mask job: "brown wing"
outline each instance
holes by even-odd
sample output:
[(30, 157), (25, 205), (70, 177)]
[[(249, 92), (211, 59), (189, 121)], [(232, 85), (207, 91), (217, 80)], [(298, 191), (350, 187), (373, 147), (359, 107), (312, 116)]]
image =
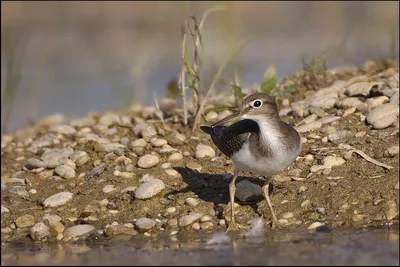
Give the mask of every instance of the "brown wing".
[(231, 157), (235, 152), (240, 150), (246, 140), (247, 140), (251, 133), (258, 133), (259, 129), (258, 125), (254, 120), (244, 119), (246, 120), (241, 120), (229, 126), (219, 126), (213, 127), (201, 126), (201, 129), (205, 132), (211, 135), (211, 137), (214, 143), (226, 156)]

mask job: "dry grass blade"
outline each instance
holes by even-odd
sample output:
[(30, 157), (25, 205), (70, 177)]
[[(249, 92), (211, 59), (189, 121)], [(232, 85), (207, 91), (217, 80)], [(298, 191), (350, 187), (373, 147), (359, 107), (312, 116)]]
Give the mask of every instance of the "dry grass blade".
[(213, 79), (211, 84), (207, 91), (206, 92), (204, 99), (203, 99), (199, 109), (197, 111), (195, 117), (194, 123), (192, 128), (192, 132), (193, 131), (198, 128), (202, 112), (206, 103), (209, 93), (213, 91), (215, 85), (220, 78), (223, 72), (228, 65), (242, 49), (246, 46), (252, 41), (253, 41), (254, 37), (253, 38), (249, 38), (244, 42), (235, 50), (230, 52), (229, 54), (224, 60)]
[(186, 41), (186, 34), (185, 27), (183, 24), (182, 29), (182, 55), (181, 74), (178, 82), (181, 86), (181, 93), (183, 106), (184, 118), (184, 124), (186, 127), (188, 122), (187, 109), (186, 90), (185, 79), (186, 69), (187, 71), (186, 64), (187, 66), (186, 59), (187, 48)]
[(363, 157), (364, 159), (376, 165), (383, 167), (387, 169), (392, 169), (393, 167), (380, 162), (372, 158), (367, 155), (362, 151), (360, 150), (356, 150), (356, 149), (354, 150), (350, 150), (354, 153), (356, 153)]

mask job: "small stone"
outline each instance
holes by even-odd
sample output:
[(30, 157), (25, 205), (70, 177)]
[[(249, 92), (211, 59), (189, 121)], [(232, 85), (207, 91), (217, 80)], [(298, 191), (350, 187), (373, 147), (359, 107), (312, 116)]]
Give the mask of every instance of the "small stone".
[(48, 130), (50, 132), (55, 132), (61, 134), (70, 135), (76, 133), (76, 131), (72, 126), (63, 124), (65, 125), (51, 125)]
[(30, 237), (35, 241), (41, 241), (50, 236), (50, 232), (48, 227), (45, 223), (41, 222), (37, 222), (30, 230)]
[(108, 193), (112, 192), (112, 191), (116, 190), (115, 186), (113, 185), (107, 185), (103, 187), (102, 191), (107, 194)]
[(171, 154), (168, 158), (168, 161), (176, 161), (181, 160), (183, 159), (183, 155), (180, 153), (175, 153)]
[(308, 188), (304, 185), (300, 187), (297, 191), (298, 195), (299, 194), (306, 191)]
[(75, 170), (71, 167), (67, 165), (60, 165), (55, 168), (55, 173), (59, 175), (61, 177), (68, 179), (74, 178), (76, 175)]
[(202, 217), (203, 215), (202, 213), (194, 212), (190, 213), (192, 214), (181, 216), (179, 220), (179, 225), (180, 227), (184, 227), (193, 223)]
[(384, 208), (385, 218), (387, 218), (387, 220), (391, 220), (396, 217), (399, 213), (399, 209), (398, 209), (396, 201), (390, 200), (386, 202), (383, 208)]
[(1, 214), (5, 213), (9, 213), (10, 212), (8, 208), (6, 208), (2, 203), (1, 205)]
[(360, 82), (354, 83), (348, 86), (345, 92), (346, 95), (350, 96), (354, 96), (359, 95), (368, 96), (370, 92), (373, 87), (378, 85), (378, 83), (371, 83), (367, 81), (362, 81)]
[(150, 138), (157, 135), (157, 133), (154, 127), (150, 125), (146, 125), (142, 128), (141, 133), (141, 134), (144, 140), (149, 141), (150, 141)]
[(71, 156), (71, 160), (73, 160), (78, 167), (82, 166), (87, 163), (90, 159), (90, 156), (86, 153), (88, 152), (82, 151), (75, 151)]
[(306, 154), (304, 157), (305, 161), (310, 162), (312, 162), (314, 159), (314, 155), (312, 154)]
[(211, 147), (206, 145), (200, 144), (199, 143), (196, 147), (195, 157), (199, 159), (201, 158), (210, 157), (215, 157), (215, 150)]
[(63, 164), (63, 162), (69, 158), (73, 153), (73, 149), (71, 148), (55, 148), (57, 149), (53, 149), (47, 150), (42, 154), (41, 159), (48, 169), (49, 168), (54, 168), (58, 166)]
[(159, 193), (165, 188), (164, 182), (159, 179), (152, 179), (140, 185), (135, 191), (135, 197), (141, 199), (145, 199), (150, 198)]
[(176, 227), (178, 224), (178, 220), (175, 218), (171, 218), (173, 219), (169, 219), (167, 222), (168, 226), (172, 227)]
[(347, 109), (343, 112), (343, 113), (342, 117), (346, 117), (354, 113), (357, 109), (356, 107), (351, 107)]
[(364, 214), (354, 214), (352, 217), (352, 221), (357, 222), (359, 222), (367, 218), (368, 216)]
[(337, 105), (342, 108), (345, 109), (353, 107), (357, 107), (364, 104), (362, 103), (364, 102), (360, 101), (357, 97), (350, 97), (343, 99), (344, 100), (339, 101)]
[(334, 92), (334, 93), (327, 95), (322, 95), (314, 96), (310, 104), (311, 107), (315, 107), (324, 109), (328, 109), (333, 108), (335, 104), (338, 97), (337, 91)]
[(394, 105), (397, 105), (398, 107), (399, 103), (399, 91), (395, 92), (390, 98), (390, 103)]
[(346, 130), (340, 130), (330, 134), (328, 136), (328, 140), (334, 143), (345, 140), (352, 136), (354, 134), (350, 131)]
[(167, 144), (168, 143), (167, 140), (163, 139), (155, 138), (157, 137), (152, 137), (151, 139), (150, 137), (150, 142), (153, 146), (158, 147), (162, 147), (162, 146)]
[(179, 176), (179, 172), (174, 169), (165, 169), (165, 171), (168, 175), (173, 176)]
[(397, 118), (399, 114), (399, 106), (391, 103), (387, 103), (389, 104), (383, 104), (370, 111), (367, 116), (366, 119), (369, 124), (372, 124), (375, 129), (382, 129), (387, 127), (393, 124)]
[(247, 180), (242, 180), (236, 184), (236, 188), (235, 197), (241, 201), (246, 202), (263, 198), (263, 194), (262, 190), (260, 186), (251, 182)]
[(289, 106), (290, 104), (290, 103), (289, 99), (283, 99), (282, 101), (282, 105), (285, 106)]
[(334, 166), (339, 166), (345, 163), (346, 162), (343, 158), (334, 156), (328, 156), (323, 159), (324, 167), (326, 168), (330, 168)]
[(174, 213), (176, 210), (176, 208), (174, 207), (170, 207), (166, 209), (166, 212), (170, 213)]
[(51, 221), (50, 223), (49, 221), (49, 225), (57, 234), (62, 234), (65, 228), (64, 226), (61, 222), (57, 221)]
[(309, 226), (307, 229), (309, 230), (312, 230), (324, 225), (324, 223), (318, 222), (314, 222), (310, 225)]
[(200, 228), (201, 228), (199, 223), (197, 222), (196, 222), (192, 224), (192, 229), (196, 230), (200, 230)]
[(205, 117), (206, 121), (209, 122), (213, 122), (217, 120), (218, 118), (218, 113), (214, 111), (211, 111), (207, 113)]
[(112, 237), (120, 235), (128, 235), (133, 236), (137, 234), (136, 230), (132, 229), (132, 227), (129, 227), (125, 225), (112, 225), (110, 226), (105, 228), (104, 232), (105, 236), (110, 237)]
[(159, 159), (158, 157), (153, 155), (147, 154), (143, 156), (138, 160), (138, 166), (141, 168), (150, 168), (158, 164), (160, 160)]
[(291, 181), (291, 177), (287, 175), (277, 175), (273, 177), (273, 179), (275, 182), (282, 183), (289, 183)]
[(195, 207), (200, 203), (199, 199), (190, 197), (186, 199), (185, 202), (187, 204), (190, 206)]
[(42, 161), (38, 159), (34, 158), (31, 158), (27, 160), (27, 163), (32, 166), (36, 168), (45, 167), (46, 167), (45, 163)]
[(147, 143), (146, 140), (145, 140), (141, 138), (136, 140), (135, 140), (131, 142), (131, 146), (134, 147), (146, 147)]
[(15, 221), (16, 226), (19, 228), (29, 227), (34, 225), (35, 224), (35, 220), (33, 216), (31, 215), (24, 215), (19, 217), (15, 220)]
[(308, 206), (311, 205), (311, 201), (310, 200), (306, 200), (302, 202), (300, 206), (303, 207), (303, 208)]
[(285, 219), (290, 219), (294, 218), (294, 213), (292, 212), (286, 212), (282, 214), (282, 218)]
[(326, 209), (322, 207), (318, 207), (317, 206), (316, 211), (322, 215), (325, 215), (326, 213)]
[(387, 149), (384, 153), (385, 156), (388, 157), (393, 157), (399, 154), (399, 145), (394, 145), (396, 146), (393, 146)]
[(387, 102), (389, 102), (389, 98), (386, 96), (380, 96), (378, 97), (373, 98), (369, 98), (365, 101), (365, 105), (366, 103), (370, 109), (372, 109), (378, 106)]
[(49, 222), (53, 222), (57, 221), (58, 222), (62, 220), (60, 216), (56, 215), (47, 214), (43, 216), (42, 220), (45, 221), (43, 220), (48, 220)]
[(60, 192), (49, 197), (44, 200), (43, 205), (46, 207), (54, 207), (66, 204), (69, 201), (73, 198), (73, 194), (70, 192)]
[(294, 128), (300, 133), (306, 132), (314, 130), (321, 128), (322, 124), (320, 121), (315, 121), (313, 122), (307, 123), (297, 127)]
[(135, 224), (138, 229), (143, 232), (152, 229), (156, 224), (156, 222), (154, 220), (144, 217), (138, 219)]
[(205, 215), (200, 218), (200, 222), (207, 222), (212, 220), (212, 217), (209, 215)]
[(360, 131), (361, 132), (357, 132), (355, 135), (355, 137), (360, 138), (365, 136), (366, 134), (366, 132), (364, 131)]
[(87, 234), (91, 233), (95, 228), (94, 226), (87, 224), (81, 224), (79, 225), (74, 226), (67, 228), (64, 232), (64, 240), (68, 241), (69, 240), (72, 238), (76, 237), (80, 237)]
[(193, 171), (194, 170), (198, 171), (199, 172), (201, 171), (202, 167), (199, 163), (192, 161), (191, 161), (186, 164), (186, 168)]

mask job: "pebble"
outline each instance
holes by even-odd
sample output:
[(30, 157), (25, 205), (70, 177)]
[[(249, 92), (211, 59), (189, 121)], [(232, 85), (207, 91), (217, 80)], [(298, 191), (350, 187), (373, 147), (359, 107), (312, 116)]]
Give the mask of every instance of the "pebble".
[(158, 147), (162, 147), (162, 146), (167, 144), (168, 143), (167, 140), (163, 139), (155, 138), (157, 137), (152, 137), (151, 139), (150, 137), (150, 142), (153, 146)]
[(282, 101), (282, 105), (285, 106), (289, 106), (290, 104), (290, 103), (289, 99), (283, 99)]
[(33, 141), (30, 148), (27, 149), (30, 150), (34, 150), (38, 148), (47, 147), (52, 146), (59, 143), (60, 142), (57, 136), (53, 134), (48, 134), (41, 137), (37, 140)]
[(396, 201), (390, 200), (386, 202), (383, 207), (385, 215), (386, 215), (387, 220), (391, 220), (396, 217), (399, 213), (399, 209), (398, 209)]
[(198, 222), (194, 222), (196, 223), (193, 223), (191, 227), (192, 227), (192, 229), (196, 230), (200, 230), (201, 227), (199, 223)]
[(183, 155), (180, 153), (175, 153), (171, 154), (168, 158), (168, 161), (176, 161), (181, 160), (183, 159)]
[(72, 155), (73, 153), (73, 149), (71, 148), (55, 148), (57, 149), (53, 149), (47, 150), (42, 154), (41, 159), (47, 168), (54, 168), (58, 166), (63, 164), (64, 161), (68, 159), (68, 157)]
[(348, 97), (350, 98), (346, 98), (338, 102), (337, 101), (337, 106), (341, 108), (345, 109), (353, 107), (355, 107), (359, 106), (363, 104), (362, 100), (361, 102), (357, 97)]
[(292, 212), (286, 212), (282, 214), (282, 218), (285, 219), (290, 219), (294, 218), (294, 213)]
[(179, 225), (180, 227), (184, 227), (193, 223), (199, 219), (203, 216), (203, 214), (198, 212), (192, 212), (191, 214), (187, 215), (185, 215), (179, 218)]
[(200, 222), (207, 222), (212, 220), (212, 217), (209, 215), (205, 215), (200, 218)]
[(355, 107), (351, 107), (345, 110), (344, 111), (342, 117), (346, 117), (352, 114), (356, 111), (357, 108)]
[(355, 83), (352, 84), (347, 87), (345, 91), (345, 94), (349, 96), (355, 96), (359, 95), (368, 96), (372, 87), (373, 87), (379, 84), (375, 82), (371, 83), (367, 81), (363, 81)]
[(176, 208), (174, 207), (170, 207), (166, 209), (166, 212), (170, 213), (174, 213), (176, 210)]
[(185, 199), (185, 203), (189, 205), (189, 206), (196, 207), (200, 202), (200, 200), (196, 198), (194, 198), (190, 197)]
[(66, 204), (69, 201), (73, 198), (73, 194), (70, 192), (60, 192), (49, 197), (44, 200), (43, 205), (46, 207), (54, 207)]
[(297, 127), (294, 128), (300, 133), (306, 132), (314, 130), (321, 128), (322, 124), (320, 121), (315, 121), (313, 122), (307, 123)]
[(49, 225), (57, 234), (61, 234), (63, 233), (65, 228), (63, 224), (61, 222), (57, 221), (52, 221), (48, 223), (50, 224)]
[(287, 175), (277, 175), (273, 177), (273, 179), (275, 182), (282, 183), (287, 183), (291, 181), (291, 177)]
[(317, 206), (316, 211), (322, 215), (325, 215), (326, 213), (326, 209), (322, 207), (318, 207)]
[(326, 224), (319, 222), (313, 222), (313, 223), (309, 225), (307, 229), (310, 230), (312, 230), (324, 225)]
[(325, 109), (329, 109), (334, 107), (335, 103), (338, 98), (338, 92), (335, 88), (331, 87), (327, 87), (319, 90), (315, 93), (310, 103), (310, 106)]
[(165, 171), (168, 175), (173, 176), (179, 176), (179, 172), (174, 169), (165, 169)]
[(74, 178), (76, 175), (75, 170), (71, 167), (67, 165), (60, 165), (56, 167), (54, 171), (55, 171), (56, 175), (57, 174), (61, 177), (68, 179)]
[(305, 207), (309, 206), (311, 203), (311, 201), (310, 200), (306, 200), (302, 202), (300, 206), (304, 208)]
[(314, 159), (314, 155), (312, 154), (306, 154), (304, 157), (305, 161), (310, 162), (312, 162)]
[(108, 193), (112, 192), (112, 191), (116, 190), (115, 186), (113, 185), (107, 185), (103, 187), (102, 191), (107, 194)]
[(31, 215), (24, 215), (19, 217), (15, 220), (15, 221), (16, 226), (19, 228), (29, 227), (34, 225), (35, 224), (35, 220), (33, 216)]
[(50, 236), (50, 233), (49, 228), (46, 224), (42, 222), (37, 222), (30, 230), (30, 237), (35, 241), (41, 241), (45, 239)]
[(91, 225), (87, 224), (79, 224), (81, 225), (76, 225), (65, 229), (64, 234), (64, 240), (69, 241), (71, 238), (78, 237), (82, 236), (91, 232), (96, 229), (95, 228), (95, 227)]
[(113, 152), (118, 150), (119, 149), (123, 149), (125, 146), (121, 144), (117, 143), (112, 143), (107, 139), (100, 139), (96, 144), (95, 142), (94, 147), (95, 151), (102, 152)]
[(199, 172), (201, 171), (202, 167), (199, 163), (193, 161), (189, 161), (186, 165), (186, 168), (193, 171), (194, 170), (195, 170)]
[(45, 167), (46, 167), (46, 164), (42, 161), (38, 159), (34, 158), (29, 158), (27, 161), (28, 164), (36, 168)]
[(29, 197), (29, 194), (25, 188), (25, 186), (12, 186), (7, 190), (11, 193), (22, 197), (25, 198)]
[(158, 157), (153, 155), (147, 154), (143, 156), (138, 160), (138, 163), (137, 163), (140, 168), (150, 168), (158, 164), (160, 160), (159, 159)]
[(334, 166), (339, 166), (345, 163), (346, 162), (343, 158), (334, 156), (328, 156), (323, 159), (324, 167), (326, 168), (330, 168)]
[(395, 92), (390, 98), (390, 103), (398, 106), (399, 104), (399, 91)]
[(88, 152), (82, 151), (76, 151), (70, 156), (71, 160), (73, 160), (78, 167), (82, 166), (87, 163), (90, 159), (90, 156), (86, 153)]
[(156, 224), (157, 223), (153, 220), (145, 217), (141, 218), (139, 218), (135, 223), (136, 227), (141, 231), (144, 231), (152, 229)]
[(201, 158), (210, 157), (215, 157), (215, 150), (211, 147), (206, 145), (200, 144), (199, 143), (196, 147), (195, 157), (199, 159)]
[(394, 145), (396, 146), (389, 147), (384, 153), (385, 156), (388, 157), (393, 157), (399, 154), (399, 145)]
[(5, 213), (9, 213), (10, 212), (8, 208), (6, 208), (2, 203), (1, 205), (1, 214)]
[(391, 103), (386, 103), (388, 104), (383, 104), (377, 107), (369, 112), (366, 118), (367, 122), (372, 125), (376, 129), (382, 129), (387, 127), (393, 124), (397, 118), (399, 114), (399, 106)]
[(165, 187), (164, 183), (162, 180), (158, 179), (150, 179), (150, 180), (140, 185), (135, 191), (135, 197), (139, 199), (145, 199), (150, 198), (162, 191)]
[(62, 218), (60, 216), (56, 215), (47, 214), (43, 216), (42, 220), (45, 221), (43, 220), (48, 220), (50, 222), (58, 222), (62, 220)]
[(250, 201), (263, 198), (263, 194), (262, 190), (260, 186), (251, 182), (247, 180), (242, 180), (236, 184), (236, 188), (235, 197), (241, 201), (244, 202)]
[(373, 98), (369, 98), (365, 101), (365, 105), (366, 103), (370, 109), (374, 108), (380, 105), (386, 103), (384, 102), (389, 102), (389, 98), (386, 96), (381, 96)]
[(291, 107), (293, 111), (297, 116), (302, 117), (306, 116), (308, 115), (308, 111), (309, 103), (311, 103), (307, 100), (300, 100), (302, 101), (293, 102), (291, 105)]
[(206, 121), (209, 122), (213, 122), (217, 120), (218, 118), (218, 113), (214, 111), (211, 111), (207, 113), (205, 117)]
[(112, 237), (120, 235), (128, 235), (133, 236), (137, 234), (136, 230), (131, 227), (129, 227), (125, 225), (113, 225), (106, 227), (104, 231), (105, 236), (110, 237)]
[(72, 126), (64, 124), (65, 125), (51, 125), (48, 130), (50, 132), (55, 132), (61, 134), (70, 135), (76, 133), (76, 131)]
[(353, 135), (354, 134), (350, 131), (346, 130), (340, 130), (330, 134), (328, 136), (328, 140), (334, 143), (347, 139)]
[(368, 216), (364, 214), (354, 214), (352, 217), (352, 221), (357, 222), (361, 221), (367, 218)]
[(131, 142), (131, 146), (134, 147), (146, 147), (147, 143), (146, 140), (145, 140), (141, 138), (136, 140), (135, 140)]

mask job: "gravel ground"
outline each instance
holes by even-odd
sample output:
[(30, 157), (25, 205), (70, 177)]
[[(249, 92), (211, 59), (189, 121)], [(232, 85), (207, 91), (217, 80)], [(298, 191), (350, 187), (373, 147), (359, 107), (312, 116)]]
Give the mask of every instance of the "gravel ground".
[[(173, 101), (165, 100), (160, 103), (162, 114), (153, 106), (135, 105), (126, 110), (91, 113), (82, 118), (71, 119), (59, 114), (47, 117), (34, 126), (2, 136), (1, 149), (1, 233), (3, 246), (16, 241), (69, 242), (76, 240), (106, 240), (117, 236), (154, 237), (164, 234), (172, 235), (194, 232), (214, 233), (225, 230), (228, 222), (228, 187), (233, 169), (233, 162), (224, 156), (200, 130), (193, 132), (182, 124), (182, 109)], [(283, 93), (276, 98), (282, 119), (295, 126), (302, 136), (303, 151), (292, 166), (274, 178), (271, 198), (278, 220), (290, 230), (313, 231), (320, 228), (327, 229), (374, 226), (398, 219), (399, 181), (399, 73), (398, 62), (366, 62), (362, 68), (347, 67), (332, 69), (322, 73), (297, 73), (285, 79), (279, 86)], [(270, 214), (261, 192), (262, 181), (248, 172), (237, 179), (237, 223), (249, 225), (262, 215), (265, 220), (265, 228), (270, 229)], [(205, 123), (209, 124), (231, 113), (228, 109), (221, 111), (217, 103), (234, 106), (233, 96), (220, 94), (213, 97), (206, 109)]]

